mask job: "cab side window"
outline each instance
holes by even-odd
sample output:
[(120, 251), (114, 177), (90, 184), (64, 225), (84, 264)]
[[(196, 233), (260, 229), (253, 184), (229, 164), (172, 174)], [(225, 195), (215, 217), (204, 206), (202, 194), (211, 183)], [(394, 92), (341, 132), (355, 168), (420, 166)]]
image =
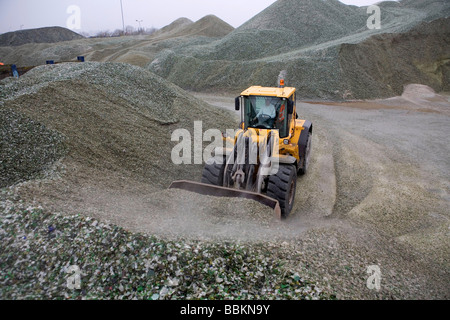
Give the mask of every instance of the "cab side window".
[(280, 138), (281, 137), (285, 137), (288, 135), (287, 130), (287, 126), (288, 120), (287, 122), (288, 107), (287, 100), (282, 100), (278, 103), (277, 108), (277, 116), (275, 124), (275, 126), (279, 131)]

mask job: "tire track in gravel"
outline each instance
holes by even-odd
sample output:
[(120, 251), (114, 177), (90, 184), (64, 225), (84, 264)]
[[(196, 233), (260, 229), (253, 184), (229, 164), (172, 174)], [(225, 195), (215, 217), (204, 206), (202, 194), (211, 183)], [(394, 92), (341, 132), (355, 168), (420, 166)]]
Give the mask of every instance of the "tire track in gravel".
[(311, 156), (311, 162), (308, 172), (302, 176), (298, 176), (296, 195), (296, 204), (291, 215), (292, 217), (290, 222), (297, 222), (302, 223), (303, 218), (318, 219), (332, 216), (336, 201), (337, 195), (337, 187), (335, 171), (335, 161), (333, 153), (327, 152), (332, 148), (329, 136), (325, 131), (318, 131), (313, 134), (312, 148), (314, 150)]
[[(369, 167), (359, 150), (355, 148), (359, 143), (355, 140), (359, 139), (344, 131), (345, 130), (334, 129), (334, 133), (329, 135), (332, 137), (332, 151), (334, 155), (335, 176), (336, 182), (336, 201), (333, 210), (332, 217), (339, 218), (344, 218), (351, 210), (359, 205), (365, 200), (372, 190), (373, 186), (373, 169)], [(365, 152), (367, 149), (367, 145), (364, 146)]]

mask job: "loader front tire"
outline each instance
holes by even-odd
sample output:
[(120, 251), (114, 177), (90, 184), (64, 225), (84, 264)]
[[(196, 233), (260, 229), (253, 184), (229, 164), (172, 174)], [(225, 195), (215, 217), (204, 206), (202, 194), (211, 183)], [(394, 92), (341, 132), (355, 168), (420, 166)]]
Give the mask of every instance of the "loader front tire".
[(222, 158), (222, 162), (220, 162), (221, 158), (217, 157), (213, 157), (215, 158), (211, 158), (207, 161), (203, 170), (201, 182), (207, 184), (219, 186), (223, 186), (224, 171), (226, 164), (225, 156)]
[(279, 201), (280, 206), (281, 210), (281, 215), (284, 219), (288, 217), (293, 207), (295, 197), (297, 176), (296, 167), (291, 165), (280, 165), (278, 172), (274, 175), (269, 176), (268, 183), (267, 192), (267, 196), (268, 196)]

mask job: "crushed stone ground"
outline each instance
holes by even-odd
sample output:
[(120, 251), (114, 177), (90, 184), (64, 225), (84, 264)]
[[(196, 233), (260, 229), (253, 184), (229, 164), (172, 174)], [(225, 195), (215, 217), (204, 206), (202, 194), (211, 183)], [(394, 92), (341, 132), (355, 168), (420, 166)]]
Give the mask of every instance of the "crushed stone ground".
[[(298, 103), (298, 115), (314, 122), (312, 163), (308, 174), (298, 179), (295, 207), (290, 218), (282, 222), (274, 220), (270, 211), (256, 203), (241, 199), (233, 201), (166, 189), (172, 180), (181, 178), (200, 181), (201, 167), (189, 166), (175, 167), (170, 161), (170, 133), (177, 127), (191, 128), (195, 119), (204, 119), (206, 128), (219, 123), (225, 128), (236, 126), (235, 116), (226, 111), (235, 100), (202, 95), (203, 99), (225, 108), (215, 108), (144, 70), (124, 64), (84, 64), (47, 66), (32, 71), (17, 82), (10, 80), (0, 82), (2, 95), (1, 108), (7, 108), (62, 134), (68, 153), (53, 164), (41, 178), (30, 181), (24, 181), (2, 191), (2, 217), (1, 224), (3, 276), (2, 297), (74, 297), (64, 287), (66, 263), (74, 263), (63, 249), (67, 244), (64, 239), (48, 242), (49, 225), (56, 224), (59, 231), (92, 245), (96, 244), (93, 232), (107, 233), (116, 224), (131, 238), (121, 241), (122, 246), (132, 245), (137, 235), (144, 237), (143, 243), (178, 243), (175, 247), (196, 242), (202, 249), (183, 262), (186, 269), (193, 263), (197, 273), (204, 277), (195, 282), (175, 271), (143, 285), (143, 297), (133, 291), (137, 276), (142, 277), (127, 261), (133, 254), (115, 250), (114, 242), (104, 239), (114, 258), (107, 258), (98, 266), (111, 274), (105, 278), (95, 278), (95, 271), (86, 265), (87, 292), (75, 296), (112, 298), (131, 293), (125, 297), (183, 298), (188, 297), (250, 297), (373, 299), (448, 299), (449, 267), (449, 179), (448, 146), (445, 142), (448, 134), (448, 96), (423, 94), (414, 101), (435, 112), (424, 112), (403, 98), (401, 108), (395, 107), (391, 100), (362, 103), (360, 107), (314, 103)], [(238, 284), (230, 296), (224, 294), (226, 287), (197, 262), (224, 258), (220, 244), (226, 242), (243, 245), (251, 256), (259, 246), (270, 247), (269, 258), (284, 265), (266, 287), (258, 285), (256, 291), (248, 292), (252, 284)], [(366, 288), (369, 265), (379, 265), (382, 273), (381, 291)], [(65, 219), (74, 219), (83, 226), (87, 218), (98, 221), (83, 233), (77, 233)], [(245, 268), (249, 262), (271, 271), (264, 259), (240, 261), (238, 255), (230, 260)], [(74, 246), (73, 251), (88, 252), (95, 260), (102, 247), (98, 242), (92, 249)], [(53, 268), (49, 270), (43, 264), (27, 270), (27, 263), (41, 259)], [(43, 285), (38, 292), (28, 282), (40, 275)], [(173, 258), (158, 253), (162, 271)], [(217, 249), (212, 257), (204, 254), (207, 242)], [(48, 281), (56, 277), (58, 285), (48, 288)], [(44, 248), (55, 255), (35, 255)], [(164, 114), (161, 102), (165, 102), (170, 114)], [(136, 261), (139, 271), (146, 264)], [(261, 288), (271, 295), (257, 294)], [(418, 123), (427, 130), (417, 131)], [(304, 278), (315, 285), (309, 288)], [(211, 278), (219, 283), (211, 287)], [(110, 286), (116, 292), (108, 296)], [(87, 259), (83, 253), (76, 259)], [(177, 292), (178, 284), (185, 289)]]

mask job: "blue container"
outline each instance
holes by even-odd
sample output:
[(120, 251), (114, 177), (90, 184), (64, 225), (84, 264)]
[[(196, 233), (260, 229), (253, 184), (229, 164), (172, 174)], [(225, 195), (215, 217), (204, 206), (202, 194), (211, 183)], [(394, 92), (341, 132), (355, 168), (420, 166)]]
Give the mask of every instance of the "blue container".
[(77, 59), (78, 61), (83, 62), (85, 61), (85, 57), (83, 56), (78, 56)]
[(46, 64), (54, 64), (54, 60), (48, 60), (47, 59)]
[(19, 78), (19, 74), (17, 68), (15, 64), (14, 64), (12, 65), (11, 66), (11, 70), (13, 77), (18, 78)]

